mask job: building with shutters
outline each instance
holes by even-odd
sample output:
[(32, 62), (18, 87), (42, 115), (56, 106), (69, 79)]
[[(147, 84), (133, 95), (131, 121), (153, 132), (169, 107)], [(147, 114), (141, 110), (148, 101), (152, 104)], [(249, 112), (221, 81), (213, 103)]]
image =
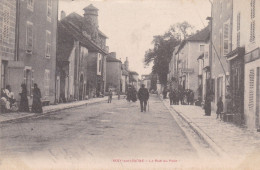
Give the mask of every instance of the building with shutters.
[(212, 11), (212, 25), (211, 36), (212, 44), (210, 45), (211, 57), (211, 63), (210, 61), (211, 69), (211, 75), (210, 90), (213, 95), (212, 99), (212, 110), (216, 112), (216, 107), (219, 97), (223, 97), (222, 98), (224, 105), (224, 111), (227, 112), (227, 106), (229, 101), (228, 92), (230, 84), (230, 71), (229, 64), (225, 56), (232, 51), (232, 16), (233, 6), (232, 1), (228, 0), (213, 0)]
[(0, 4), (0, 69), (1, 67), (0, 72), (1, 77), (0, 82), (0, 87), (1, 89), (6, 87), (6, 85), (12, 83), (10, 79), (12, 75), (10, 75), (10, 71), (15, 68), (9, 68), (15, 65), (16, 57), (17, 57), (15, 47), (16, 49), (16, 30), (17, 32), (16, 25), (16, 0), (2, 0)]
[[(232, 41), (233, 51), (226, 56), (230, 63), (230, 76), (231, 92), (232, 98), (231, 105), (237, 109), (235, 111), (242, 112), (241, 116), (242, 122), (250, 129), (260, 129), (260, 120), (259, 116), (260, 104), (260, 54), (259, 50), (260, 44), (260, 21), (259, 23), (260, 15), (260, 11), (256, 8), (260, 6), (260, 2), (256, 0), (233, 0), (233, 18)], [(235, 116), (235, 122), (237, 119)]]
[[(56, 48), (57, 15), (58, 9), (58, 1), (54, 0), (44, 0), (38, 1), (34, 0), (26, 1), (22, 1), (4, 0), (4, 3), (1, 2), (3, 12), (9, 14), (4, 16), (4, 25), (9, 24), (8, 43), (3, 43), (4, 47), (3, 59), (5, 60), (2, 65), (3, 67), (1, 75), (3, 75), (2, 85), (10, 84), (16, 98), (19, 102), (19, 92), (21, 92), (21, 84), (25, 82), (28, 92), (29, 103), (32, 103), (32, 96), (33, 84), (37, 82), (42, 94), (42, 100), (47, 100), (51, 102), (55, 102), (55, 86)], [(16, 29), (13, 27), (16, 23)], [(3, 40), (7, 42), (7, 39)], [(15, 62), (11, 62), (12, 59)], [(15, 45), (15, 50), (13, 49)]]

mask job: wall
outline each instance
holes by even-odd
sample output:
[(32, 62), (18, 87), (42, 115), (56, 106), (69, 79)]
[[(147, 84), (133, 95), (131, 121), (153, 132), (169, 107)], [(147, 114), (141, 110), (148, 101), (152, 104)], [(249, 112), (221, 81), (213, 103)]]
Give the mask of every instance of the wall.
[(106, 74), (107, 76), (107, 88), (115, 88), (116, 91), (120, 89), (121, 72), (121, 63), (119, 62), (107, 62)]
[[(47, 0), (43, 0), (39, 1), (34, 1), (34, 7), (33, 11), (27, 8), (27, 1), (21, 1), (20, 7), (19, 38), (19, 60), (24, 61), (25, 65), (33, 70), (34, 70), (33, 75), (33, 82), (37, 83), (42, 93), (42, 97), (50, 100), (53, 104), (55, 96), (55, 79), (56, 57), (56, 39), (57, 25), (57, 21), (58, 1), (54, 0), (52, 2), (52, 17), (50, 22), (47, 18)], [(33, 23), (33, 45), (32, 54), (26, 54), (26, 27), (27, 21)], [(44, 94), (44, 79), (45, 69), (50, 70), (49, 93), (48, 97)], [(46, 58), (46, 30), (51, 31), (51, 53), (50, 58)]]
[[(2, 75), (2, 60), (10, 61), (15, 59), (15, 36), (16, 16), (16, 0), (1, 0), (0, 7), (0, 75)], [(4, 83), (0, 78), (0, 89), (6, 87), (3, 87), (11, 82), (6, 82)], [(5, 78), (6, 76), (6, 80), (8, 79), (8, 75), (6, 72)], [(6, 28), (5, 30), (9, 30), (4, 32), (4, 28)], [(4, 26), (4, 20), (6, 21)], [(9, 23), (7, 26), (6, 23)], [(18, 90), (17, 88), (16, 92)]]
[[(226, 107), (225, 101), (226, 87), (229, 83), (229, 64), (225, 57), (223, 53), (223, 23), (229, 23), (229, 30), (228, 28), (229, 34), (228, 38), (229, 42), (228, 43), (229, 53), (232, 49), (232, 41), (231, 37), (232, 37), (231, 33), (232, 29), (232, 10), (233, 8), (232, 1), (228, 0), (214, 0), (213, 3), (213, 10), (212, 15), (213, 13), (212, 19), (213, 17), (212, 24), (213, 25), (212, 32), (212, 40), (213, 44), (212, 49), (212, 62), (211, 75), (214, 80), (214, 82), (215, 96), (212, 103), (212, 110), (216, 110), (216, 106), (218, 97), (217, 94), (222, 94), (223, 102), (224, 103), (224, 107)], [(218, 87), (217, 80), (222, 80), (220, 84), (221, 86)], [(222, 89), (221, 92), (216, 89)]]

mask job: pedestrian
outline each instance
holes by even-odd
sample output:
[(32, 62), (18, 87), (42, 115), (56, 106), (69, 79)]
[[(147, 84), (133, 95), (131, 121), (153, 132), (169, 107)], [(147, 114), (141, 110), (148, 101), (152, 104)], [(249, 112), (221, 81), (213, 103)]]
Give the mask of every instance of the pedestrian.
[(166, 99), (167, 97), (167, 91), (166, 87), (164, 87), (163, 94), (163, 99)]
[(111, 103), (112, 101), (112, 94), (113, 96), (112, 91), (110, 88), (108, 95), (108, 103)]
[(205, 99), (205, 103), (204, 108), (205, 112), (205, 116), (210, 116), (211, 114), (211, 98), (209, 94), (210, 93), (207, 93)]
[(138, 101), (137, 100), (137, 92), (135, 88), (133, 86), (131, 93), (131, 100), (134, 102)]
[(179, 105), (179, 92), (176, 88), (174, 91), (175, 96), (174, 103), (175, 105)]
[(169, 94), (170, 104), (171, 105), (175, 104), (174, 103), (174, 93), (172, 89)]
[(141, 112), (144, 112), (142, 111), (146, 112), (147, 100), (148, 102), (149, 97), (149, 93), (147, 87), (146, 89), (144, 84), (142, 84), (141, 87), (138, 92), (138, 97), (140, 102)]
[(221, 114), (223, 111), (223, 106), (222, 97), (219, 97), (219, 99), (217, 103), (217, 109), (216, 113), (217, 115), (217, 119), (220, 117), (221, 120)]
[(190, 94), (190, 100), (192, 106), (194, 103), (194, 93), (191, 89)]
[(21, 84), (22, 91), (23, 92), (19, 93), (21, 97), (19, 109), (20, 112), (29, 112), (29, 108), (27, 94), (27, 89), (25, 84)]
[(33, 96), (33, 100), (31, 112), (36, 113), (41, 113), (43, 112), (42, 108), (41, 97), (41, 93), (40, 89), (39, 89), (37, 84), (35, 83), (34, 82)]

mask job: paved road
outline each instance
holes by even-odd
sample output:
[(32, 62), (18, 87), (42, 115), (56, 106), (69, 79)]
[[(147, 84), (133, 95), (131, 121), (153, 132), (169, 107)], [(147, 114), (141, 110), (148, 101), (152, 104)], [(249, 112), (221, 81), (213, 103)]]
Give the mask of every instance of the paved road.
[(143, 166), (147, 164), (154, 166), (159, 164), (163, 167), (168, 166), (179, 166), (183, 161), (194, 160), (198, 156), (188, 140), (171, 115), (159, 99), (155, 97), (151, 97), (150, 104), (150, 111), (145, 113), (141, 113), (139, 107), (139, 103), (130, 103), (123, 99), (119, 100), (113, 100), (111, 104), (107, 103), (100, 103), (67, 110), (37, 117), (3, 124), (0, 125), (0, 164), (7, 166), (8, 162), (12, 162), (13, 166), (22, 167), (26, 169), (31, 167), (34, 168), (42, 163), (41, 167), (56, 167), (63, 166), (76, 168), (83, 166), (99, 165), (106, 162), (106, 166), (118, 166), (123, 167), (128, 163), (130, 167), (136, 165), (142, 164)]

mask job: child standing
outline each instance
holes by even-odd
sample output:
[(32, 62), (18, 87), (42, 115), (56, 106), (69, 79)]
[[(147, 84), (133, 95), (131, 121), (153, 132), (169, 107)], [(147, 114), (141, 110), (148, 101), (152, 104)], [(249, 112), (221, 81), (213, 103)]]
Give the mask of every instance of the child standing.
[(220, 97), (217, 104), (217, 113), (216, 111), (217, 115), (217, 120), (219, 116), (221, 119), (221, 116), (220, 116), (223, 111), (223, 106), (222, 97)]

